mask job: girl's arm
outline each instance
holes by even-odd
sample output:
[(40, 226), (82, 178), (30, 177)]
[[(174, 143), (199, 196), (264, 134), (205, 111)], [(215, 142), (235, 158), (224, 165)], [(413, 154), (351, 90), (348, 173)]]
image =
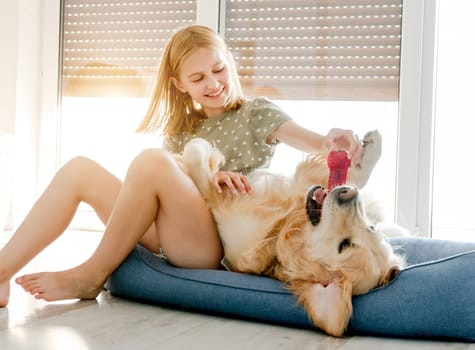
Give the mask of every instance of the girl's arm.
[(270, 143), (276, 139), (292, 147), (307, 153), (318, 153), (327, 152), (333, 149), (342, 149), (349, 152), (349, 157), (353, 159), (355, 164), (359, 163), (363, 151), (363, 147), (357, 135), (352, 130), (336, 129), (331, 129), (326, 136), (317, 133), (307, 129), (290, 120), (283, 123), (273, 132), (269, 136), (267, 142)]

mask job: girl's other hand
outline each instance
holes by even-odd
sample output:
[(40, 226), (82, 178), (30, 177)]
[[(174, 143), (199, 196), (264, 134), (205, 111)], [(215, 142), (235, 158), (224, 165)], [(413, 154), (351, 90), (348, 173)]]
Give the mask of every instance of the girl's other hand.
[(223, 191), (222, 187), (225, 186), (232, 194), (236, 194), (240, 193), (245, 194), (251, 194), (252, 190), (247, 177), (239, 173), (228, 171), (220, 171), (215, 174), (213, 181), (213, 185), (217, 193), (222, 193)]
[(359, 164), (363, 153), (363, 147), (360, 141), (358, 136), (352, 130), (348, 130), (336, 128), (329, 131), (326, 137), (326, 145), (329, 150), (346, 150), (348, 153), (350, 159), (352, 159), (353, 164)]

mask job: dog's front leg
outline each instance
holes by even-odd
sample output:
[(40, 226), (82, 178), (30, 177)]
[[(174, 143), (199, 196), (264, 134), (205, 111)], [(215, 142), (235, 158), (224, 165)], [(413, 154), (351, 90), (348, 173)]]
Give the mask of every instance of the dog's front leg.
[(358, 188), (363, 188), (368, 181), (374, 167), (378, 161), (381, 155), (382, 151), (382, 138), (380, 133), (376, 130), (366, 133), (363, 139), (363, 153), (361, 161), (357, 164), (352, 164), (349, 170), (348, 177), (348, 183), (354, 185)]

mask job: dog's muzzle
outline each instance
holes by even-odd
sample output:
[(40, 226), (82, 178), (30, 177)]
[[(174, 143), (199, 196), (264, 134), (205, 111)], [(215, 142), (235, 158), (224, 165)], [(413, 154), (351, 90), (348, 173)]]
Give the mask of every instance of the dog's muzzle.
[(316, 226), (320, 222), (323, 204), (325, 198), (328, 192), (320, 185), (316, 185), (311, 187), (307, 194), (306, 201), (306, 208), (307, 214), (312, 225)]

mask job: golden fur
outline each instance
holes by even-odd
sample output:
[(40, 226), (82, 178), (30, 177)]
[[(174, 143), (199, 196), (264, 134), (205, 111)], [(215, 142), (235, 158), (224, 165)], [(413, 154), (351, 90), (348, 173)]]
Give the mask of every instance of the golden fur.
[[(216, 221), (224, 247), (226, 260), (230, 269), (234, 271), (270, 276), (283, 282), (297, 297), (307, 311), (313, 323), (330, 335), (343, 336), (352, 313), (351, 296), (364, 293), (377, 286), (388, 283), (400, 269), (404, 260), (395, 254), (382, 233), (377, 231), (368, 220), (356, 186), (339, 186), (327, 195), (323, 203), (322, 216), (318, 224), (314, 227), (308, 218), (305, 204), (309, 188), (316, 184), (327, 186), (328, 172), (325, 155), (311, 155), (297, 166), (294, 177), (284, 177), (259, 170), (248, 177), (254, 192), (248, 195), (217, 194), (211, 184), (211, 179), (225, 160), (219, 151), (203, 139), (195, 139), (187, 144), (183, 156), (184, 164), (208, 203)], [(365, 149), (362, 162), (349, 172), (349, 181), (361, 187), (365, 184), (380, 153), (380, 135), (376, 132), (370, 132), (365, 138)]]

